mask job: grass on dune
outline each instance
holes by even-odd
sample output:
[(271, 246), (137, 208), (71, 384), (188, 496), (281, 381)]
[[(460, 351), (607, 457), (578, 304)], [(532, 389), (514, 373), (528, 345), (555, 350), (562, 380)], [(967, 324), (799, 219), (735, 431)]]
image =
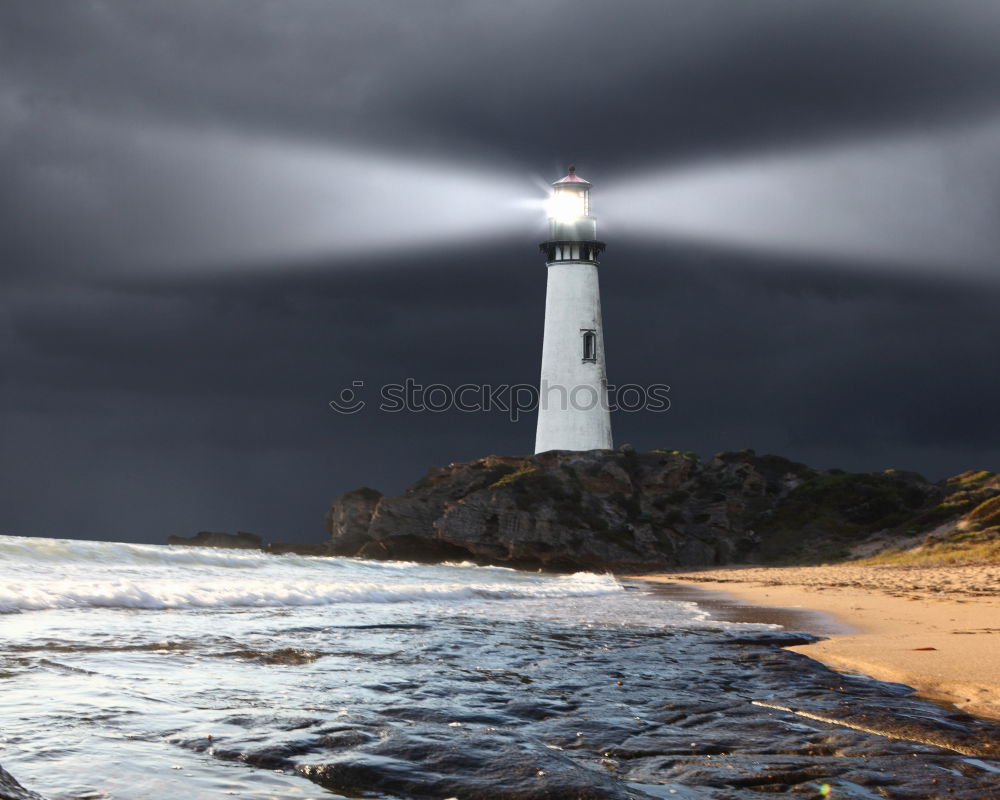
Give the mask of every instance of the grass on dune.
[(852, 563), (871, 565), (943, 566), (970, 564), (1000, 564), (1000, 525), (983, 530), (957, 533), (945, 540), (932, 542), (919, 547), (906, 550), (888, 550), (865, 559), (861, 559)]

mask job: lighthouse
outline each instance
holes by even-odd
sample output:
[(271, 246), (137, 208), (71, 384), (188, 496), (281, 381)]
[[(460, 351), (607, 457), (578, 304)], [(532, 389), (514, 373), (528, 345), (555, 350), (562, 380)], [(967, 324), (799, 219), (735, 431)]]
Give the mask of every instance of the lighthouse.
[(577, 175), (574, 166), (570, 166), (568, 175), (554, 182), (549, 204), (549, 238), (539, 246), (546, 259), (547, 281), (544, 332), (535, 451), (611, 449), (612, 443), (598, 275), (599, 257), (606, 245), (597, 239), (595, 218), (592, 213), (590, 193), (592, 184)]

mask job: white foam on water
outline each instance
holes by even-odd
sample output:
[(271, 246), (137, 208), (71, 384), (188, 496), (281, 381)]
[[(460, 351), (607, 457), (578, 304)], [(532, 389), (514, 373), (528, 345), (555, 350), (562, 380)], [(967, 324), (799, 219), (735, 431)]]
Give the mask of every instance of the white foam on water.
[(32, 537), (0, 536), (0, 567), (18, 563), (27, 564), (49, 564), (88, 563), (124, 565), (165, 564), (204, 565), (235, 568), (256, 568), (266, 565), (269, 555), (255, 551), (225, 550), (205, 548), (184, 547)]
[(258, 552), (104, 542), (0, 536), (0, 614), (83, 609), (181, 611), (189, 610), (338, 608), (337, 614), (416, 603), (421, 611), (399, 613), (440, 613), (510, 620), (525, 619), (556, 620), (585, 625), (637, 625), (645, 627), (698, 627), (733, 628), (746, 626), (712, 620), (709, 613), (694, 603), (663, 599), (632, 586), (627, 590), (613, 575), (584, 572), (556, 575), (461, 563), (435, 565), (328, 557), (278, 556)]
[(274, 556), (268, 554), (83, 541), (0, 537), (0, 611), (7, 613), (48, 609), (87, 608), (165, 609), (321, 606), (347, 603), (458, 602), (489, 600), (544, 599), (617, 594), (625, 591), (613, 576), (587, 573), (553, 576), (463, 565), (431, 566), (400, 562), (373, 562), (351, 559)]
[(368, 583), (294, 582), (276, 582), (249, 580), (229, 583), (175, 580), (131, 581), (127, 580), (95, 581), (58, 580), (47, 582), (26, 582), (7, 583), (0, 591), (0, 611), (85, 607), (116, 607), (145, 609), (330, 605), (340, 603), (385, 603), (415, 601), (452, 601), (487, 599), (535, 599), (615, 593), (621, 589), (595, 582), (563, 583), (530, 587), (505, 586), (494, 584), (442, 584), (402, 583), (394, 585)]

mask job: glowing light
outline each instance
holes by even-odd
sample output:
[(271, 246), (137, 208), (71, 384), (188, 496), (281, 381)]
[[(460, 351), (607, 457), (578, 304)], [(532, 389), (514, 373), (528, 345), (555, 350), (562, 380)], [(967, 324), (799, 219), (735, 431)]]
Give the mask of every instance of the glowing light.
[(828, 797), (831, 795), (832, 789), (831, 785), (827, 783), (823, 783), (819, 788), (819, 793), (821, 797)]
[(548, 211), (549, 217), (560, 221), (571, 221), (587, 215), (587, 200), (586, 195), (583, 191), (568, 189), (558, 188), (553, 191), (548, 203)]

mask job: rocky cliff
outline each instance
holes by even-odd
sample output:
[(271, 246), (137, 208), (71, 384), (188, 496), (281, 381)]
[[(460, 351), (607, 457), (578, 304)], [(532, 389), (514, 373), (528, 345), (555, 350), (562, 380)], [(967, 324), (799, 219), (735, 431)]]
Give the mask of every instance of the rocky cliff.
[(552, 452), (526, 457), (491, 457), (434, 469), (400, 496), (389, 497), (367, 487), (338, 496), (326, 517), (330, 554), (421, 561), (469, 560), (479, 563), (554, 570), (605, 569), (632, 571), (752, 561), (821, 561), (845, 557), (860, 543), (957, 529), (965, 515), (977, 513), (983, 518), (972, 524), (975, 531), (996, 536), (996, 521), (984, 504), (1000, 502), (1000, 482), (990, 473), (969, 473), (947, 482), (930, 483), (917, 474), (890, 470), (879, 473), (846, 473), (839, 470), (820, 470), (773, 455), (758, 456), (751, 450), (721, 453), (704, 463), (691, 453), (662, 450), (640, 453), (627, 446), (617, 451)]

